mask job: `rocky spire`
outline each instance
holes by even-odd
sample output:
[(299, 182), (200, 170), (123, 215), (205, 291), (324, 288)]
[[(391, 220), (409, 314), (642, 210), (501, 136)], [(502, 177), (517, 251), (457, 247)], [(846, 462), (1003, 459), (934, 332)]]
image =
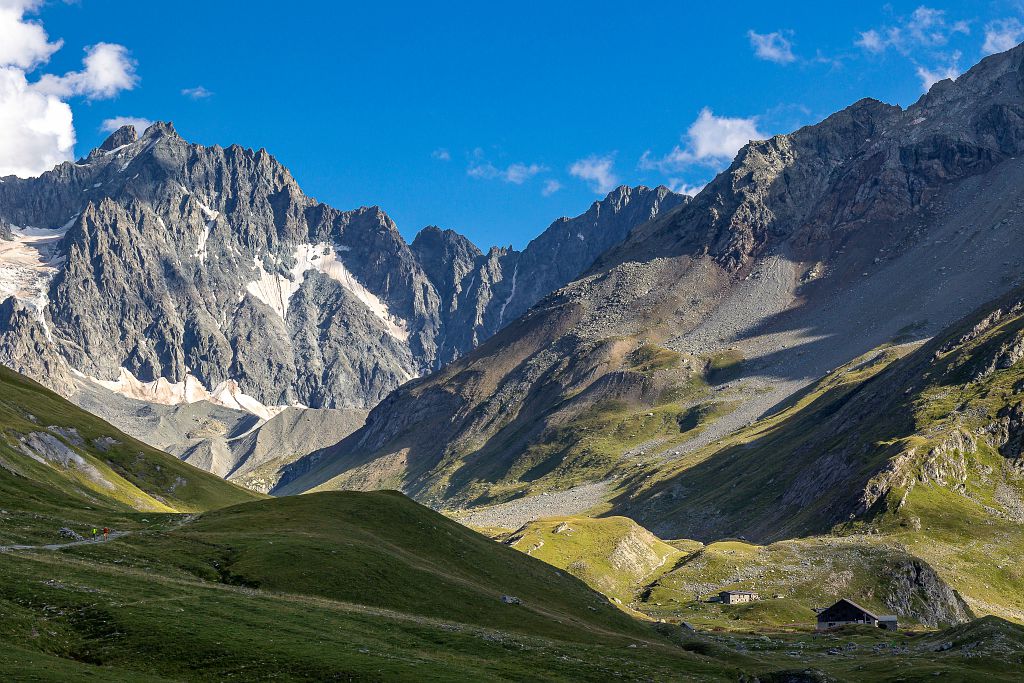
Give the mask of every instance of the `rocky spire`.
[(106, 152), (137, 141), (138, 135), (135, 127), (131, 124), (122, 126), (115, 131), (100, 145), (99, 150)]

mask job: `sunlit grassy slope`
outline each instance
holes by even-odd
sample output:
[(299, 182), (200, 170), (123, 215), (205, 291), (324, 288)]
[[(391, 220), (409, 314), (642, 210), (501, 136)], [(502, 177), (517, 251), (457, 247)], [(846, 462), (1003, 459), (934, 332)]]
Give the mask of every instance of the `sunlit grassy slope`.
[(62, 525), (81, 533), (93, 525), (109, 526), (133, 511), (163, 512), (208, 510), (261, 497), (129, 437), (100, 419), (80, 409), (36, 383), (0, 365), (0, 509), (0, 544), (28, 540), (55, 540)]

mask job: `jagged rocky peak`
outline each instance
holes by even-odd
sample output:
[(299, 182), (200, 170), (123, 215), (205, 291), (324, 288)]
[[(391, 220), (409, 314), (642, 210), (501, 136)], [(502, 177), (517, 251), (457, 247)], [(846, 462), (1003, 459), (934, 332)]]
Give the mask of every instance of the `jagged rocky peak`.
[[(558, 220), (521, 253), (492, 254), (489, 306), (474, 309), (478, 329), (500, 328), (523, 311), (517, 301), (538, 301), (532, 283), (567, 281), (498, 338), (445, 371), (398, 392), (370, 413), (366, 427), (286, 486), (347, 484), (375, 467), (366, 455), (409, 463), (405, 489), (429, 500), (544, 487), (535, 472), (554, 472), (551, 481), (584, 480), (579, 470), (593, 466), (559, 450), (542, 463), (536, 459), (560, 438), (556, 430), (609, 396), (637, 401), (627, 387), (653, 384), (621, 361), (646, 340), (700, 364), (727, 354), (743, 358), (736, 379), (715, 395), (730, 408), (692, 442), (721, 437), (783, 404), (811, 379), (901, 335), (927, 336), (1012, 285), (1024, 268), (1020, 189), (1024, 171), (1024, 47), (987, 59), (955, 81), (941, 84), (908, 109), (865, 98), (813, 125), (744, 146), (730, 166), (690, 201), (666, 194), (653, 220), (634, 220), (632, 229), (565, 280), (559, 266), (591, 259), (590, 245), (608, 230), (589, 230), (611, 215), (645, 213), (659, 191), (618, 189), (575, 220)], [(443, 438), (417, 442), (416, 433), (443, 434)], [(597, 470), (588, 475), (599, 481), (609, 471)]]
[[(25, 244), (39, 255), (39, 267), (22, 268), (25, 282), (32, 281), (38, 323), (50, 332), (42, 340), (76, 372), (114, 384), (127, 377), (126, 387), (162, 380), (175, 386), (190, 382), (211, 393), (226, 382), (236, 382), (240, 393), (265, 405), (300, 404), (315, 407), (368, 408), (400, 384), (468, 351), (548, 292), (542, 287), (524, 298), (523, 282), (537, 280), (560, 287), (604, 249), (596, 241), (576, 257), (577, 269), (551, 277), (508, 261), (519, 252), (486, 255), (455, 231), (424, 230), (410, 246), (380, 206), (341, 211), (305, 195), (289, 171), (264, 149), (194, 145), (181, 137), (170, 122), (155, 122), (139, 138), (130, 126), (117, 130), (85, 160), (61, 165), (37, 178), (0, 183), (0, 221), (44, 230)], [(614, 242), (649, 214), (638, 212), (602, 228)], [(10, 358), (29, 351), (25, 334), (10, 335)], [(524, 279), (503, 284), (505, 277)]]
[(130, 124), (122, 126), (115, 131), (100, 145), (99, 150), (104, 151), (111, 151), (115, 149), (134, 142), (138, 140), (138, 134), (135, 126)]

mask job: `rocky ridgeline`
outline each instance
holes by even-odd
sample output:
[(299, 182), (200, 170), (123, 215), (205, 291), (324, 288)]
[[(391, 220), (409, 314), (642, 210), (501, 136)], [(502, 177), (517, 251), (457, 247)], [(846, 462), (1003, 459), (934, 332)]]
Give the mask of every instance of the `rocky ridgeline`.
[(211, 392), (233, 380), (242, 394), (266, 405), (362, 408), (372, 406), (398, 385), (467, 352), (536, 302), (542, 295), (567, 283), (638, 224), (685, 200), (663, 188), (619, 188), (578, 218), (559, 220), (522, 252), (496, 248), (484, 253), (456, 232), (427, 228), (409, 246), (386, 213), (375, 207), (343, 212), (304, 195), (288, 170), (264, 150), (189, 144), (167, 123), (155, 123), (139, 138), (131, 126), (118, 130), (88, 156), (31, 179), (5, 178), (0, 185), (1, 236), (15, 240), (36, 230), (59, 239), (59, 255), (38, 266), (20, 264), (23, 283), (4, 283), (0, 296), (16, 295), (0, 307), (0, 360), (68, 394), (82, 374), (113, 382), (125, 367), (141, 383), (163, 379), (172, 386), (193, 383)]
[[(942, 81), (908, 109), (864, 99), (812, 126), (744, 146), (733, 163), (690, 202), (641, 225), (598, 258), (590, 270), (547, 297), (485, 345), (441, 372), (401, 388), (370, 412), (366, 426), (332, 449), (297, 463), (282, 480), (282, 493), (325, 485), (343, 487), (378, 479), (381, 471), (423, 501), (483, 502), (495, 484), (504, 490), (540, 489), (608, 477), (609, 467), (579, 474), (553, 449), (542, 463), (533, 459), (561, 425), (603, 400), (636, 401), (629, 394), (604, 390), (626, 371), (623, 355), (652, 340), (669, 350), (705, 358), (732, 349), (746, 359), (735, 386), (749, 379), (756, 390), (737, 396), (738, 405), (707, 433), (720, 436), (752, 422), (825, 373), (912, 329), (914, 338), (926, 338), (1019, 283), (1024, 254), (1019, 217), (1024, 139), (1024, 46), (984, 60), (955, 81)], [(801, 480), (807, 485), (782, 492), (786, 504), (826, 495), (836, 480), (855, 475), (855, 453), (837, 452)], [(1010, 362), (1019, 349), (1011, 345), (998, 363)]]

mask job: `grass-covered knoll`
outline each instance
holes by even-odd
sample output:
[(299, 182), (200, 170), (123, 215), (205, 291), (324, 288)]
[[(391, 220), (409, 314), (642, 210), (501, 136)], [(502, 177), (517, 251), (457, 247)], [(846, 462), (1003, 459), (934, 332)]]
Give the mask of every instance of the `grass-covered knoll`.
[(110, 526), (110, 518), (126, 519), (132, 511), (162, 512), (206, 510), (258, 498), (254, 494), (135, 440), (28, 379), (0, 365), (0, 517), (0, 543), (57, 539), (58, 528), (66, 526), (82, 534), (93, 525)]
[(640, 346), (628, 355), (628, 367), (639, 372), (647, 373), (674, 368), (678, 366), (682, 359), (682, 354), (656, 345), (647, 343)]
[(723, 384), (739, 377), (742, 373), (744, 358), (741, 352), (736, 349), (728, 349), (712, 356), (708, 361), (705, 376), (708, 382), (713, 385)]
[[(821, 537), (784, 541), (762, 546), (736, 541), (714, 542), (682, 558), (647, 586), (635, 608), (655, 618), (678, 619), (708, 627), (747, 630), (776, 629), (812, 630), (816, 624), (814, 608), (827, 607), (843, 596), (883, 614), (898, 614), (904, 628), (938, 627), (963, 622), (972, 616), (960, 598), (945, 584), (931, 566), (884, 538), (856, 536), (847, 538)], [(707, 601), (722, 590), (753, 590), (762, 598), (751, 604), (725, 605)]]
[[(627, 518), (565, 518), (541, 519), (501, 538), (512, 547), (573, 574), (627, 610), (672, 623), (684, 621), (701, 627), (743, 631), (780, 630), (806, 631), (815, 629), (815, 608), (826, 607), (844, 596), (880, 613), (898, 613), (905, 627), (937, 627), (964, 622), (971, 612), (927, 562), (908, 553), (899, 543), (882, 536), (816, 537), (783, 541), (761, 546), (731, 539), (708, 544), (683, 540), (666, 543)], [(763, 599), (752, 604), (724, 605), (709, 601), (725, 590), (753, 590)]]
[[(735, 680), (740, 673), (732, 662), (712, 660), (677, 647), (643, 623), (630, 618), (570, 575), (487, 539), (395, 493), (347, 493), (341, 492), (247, 503), (195, 517), (161, 518), (162, 525), (106, 543), (53, 551), (20, 551), (0, 556), (0, 674), (29, 678), (57, 674), (70, 681), (92, 675), (108, 680), (348, 680), (545, 680), (672, 679)], [(505, 604), (501, 596), (515, 595), (522, 604)]]
[(630, 519), (622, 517), (599, 518), (565, 517), (540, 520), (532, 522), (506, 537), (504, 541), (513, 548), (567, 571), (578, 577), (599, 592), (624, 605), (633, 603), (640, 588), (674, 565), (683, 552), (662, 541)]
[[(207, 513), (176, 530), (156, 535), (135, 535), (121, 541), (132, 552), (134, 566), (149, 569), (172, 567), (203, 579), (283, 592), (297, 592), (410, 613), (477, 624), (554, 633), (569, 624), (641, 634), (643, 630), (576, 579), (541, 562), (530, 559), (428, 509), (395, 492), (328, 492), (252, 503)], [(499, 601), (503, 594), (518, 596), (524, 604), (516, 610)], [(105, 557), (103, 548), (89, 548), (81, 552), (101, 561)]]

